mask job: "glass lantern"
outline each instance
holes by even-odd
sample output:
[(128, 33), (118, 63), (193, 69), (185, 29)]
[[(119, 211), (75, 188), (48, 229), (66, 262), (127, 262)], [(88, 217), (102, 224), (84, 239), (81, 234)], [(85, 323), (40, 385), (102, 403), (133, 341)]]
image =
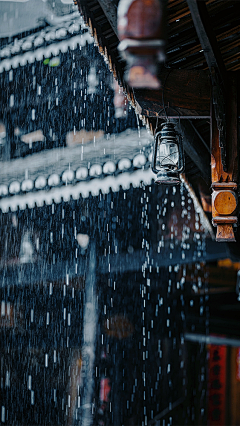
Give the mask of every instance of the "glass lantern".
[(153, 161), (152, 169), (156, 176), (155, 183), (160, 184), (180, 184), (180, 173), (182, 173), (184, 169), (184, 159), (182, 142), (182, 138), (180, 134), (176, 131), (173, 123), (169, 122), (166, 122), (161, 125), (161, 128), (156, 130), (155, 137), (155, 141)]

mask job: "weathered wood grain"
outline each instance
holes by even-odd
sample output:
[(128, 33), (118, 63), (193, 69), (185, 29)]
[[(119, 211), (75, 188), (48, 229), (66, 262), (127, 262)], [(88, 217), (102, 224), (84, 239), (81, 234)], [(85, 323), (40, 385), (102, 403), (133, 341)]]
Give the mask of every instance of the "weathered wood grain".
[(145, 115), (151, 117), (156, 117), (163, 108), (163, 95), (162, 91), (164, 90), (164, 102), (166, 107), (169, 106), (167, 113), (174, 114), (174, 110), (170, 110), (172, 108), (177, 109), (176, 116), (180, 115), (197, 116), (208, 116), (210, 111), (210, 86), (209, 73), (204, 71), (186, 70), (164, 70), (160, 72), (160, 77), (162, 84), (162, 89), (158, 90), (143, 90), (135, 89), (134, 93), (138, 111), (141, 115)]
[(237, 218), (236, 214), (237, 208), (237, 194), (236, 194), (238, 179), (238, 143), (237, 139), (238, 125), (237, 106), (238, 102), (238, 89), (237, 76), (228, 74), (228, 89), (226, 127), (226, 145), (227, 171), (224, 172), (221, 157), (221, 150), (219, 144), (219, 134), (213, 106), (211, 109), (211, 161), (212, 183), (213, 190), (212, 199), (212, 209), (213, 223), (217, 228), (217, 232), (216, 241), (235, 241), (233, 225), (237, 223)]

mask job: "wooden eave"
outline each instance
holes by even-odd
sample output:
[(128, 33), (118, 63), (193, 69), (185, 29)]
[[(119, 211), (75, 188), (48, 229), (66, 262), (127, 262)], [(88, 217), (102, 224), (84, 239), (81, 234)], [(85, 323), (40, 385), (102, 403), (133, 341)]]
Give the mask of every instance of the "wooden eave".
[[(240, 25), (239, 2), (234, 0), (207, 0), (200, 2), (196, 0), (168, 0), (167, 6), (168, 12), (167, 58), (166, 63), (162, 65), (159, 71), (159, 77), (164, 88), (165, 103), (170, 107), (167, 115), (175, 117), (181, 116), (190, 120), (181, 120), (181, 128), (184, 127), (186, 162), (190, 171), (192, 167), (193, 174), (186, 173), (192, 184), (198, 181), (199, 171), (210, 191), (209, 168), (210, 147), (211, 86), (219, 83), (223, 90), (223, 97), (229, 93), (229, 81), (232, 81), (231, 72), (236, 72), (240, 70)], [(118, 0), (75, 0), (86, 22), (90, 27), (100, 51), (106, 58), (115, 77), (124, 88), (137, 112), (144, 123), (148, 125), (153, 132), (156, 126), (156, 120), (163, 108), (163, 95), (162, 90), (133, 90), (129, 88), (124, 80), (125, 63), (120, 56), (117, 48), (119, 41), (117, 34), (117, 8)], [(226, 142), (225, 140), (221, 160), (226, 170)], [(214, 100), (219, 106), (222, 102), (219, 97)], [(191, 118), (202, 118), (192, 122)], [(213, 70), (217, 73), (217, 78), (213, 74)]]
[[(191, 15), (187, 0), (168, 0), (168, 30), (167, 61), (160, 71), (160, 78), (164, 85), (168, 79), (165, 89), (165, 97), (171, 106), (175, 108), (174, 115), (202, 116), (205, 120), (205, 128), (200, 125), (200, 133), (202, 137), (209, 133), (210, 96), (209, 68)], [(119, 41), (117, 34), (117, 8), (118, 0), (75, 0), (86, 22), (90, 28), (101, 53), (105, 56), (110, 68), (118, 82), (123, 86), (136, 110), (145, 123), (153, 130), (155, 125), (155, 119), (162, 108), (162, 90), (156, 91), (133, 90), (129, 88), (124, 80), (125, 63), (120, 56), (117, 48)], [(219, 50), (227, 71), (236, 71), (240, 69), (240, 16), (238, 12), (238, 2), (231, 0), (206, 0), (206, 5), (212, 29), (216, 37)], [(184, 87), (184, 92), (176, 93), (178, 87)], [(195, 91), (197, 97), (193, 95), (194, 90), (191, 84), (196, 84)], [(178, 72), (180, 70), (186, 70), (185, 74)], [(196, 129), (200, 124), (196, 123)], [(175, 84), (170, 81), (174, 80)]]
[[(167, 58), (166, 64), (168, 68), (179, 69), (208, 69), (207, 64), (195, 28), (188, 5), (186, 0), (168, 0), (168, 35)], [(101, 52), (105, 54), (109, 61), (110, 66), (123, 85), (123, 70), (125, 63), (121, 59), (117, 49), (119, 41), (116, 33), (117, 21), (117, 10), (116, 3), (112, 0), (76, 0), (80, 11), (83, 14), (85, 21), (90, 27), (92, 31)], [(240, 53), (239, 46), (240, 26), (239, 3), (233, 0), (206, 0), (206, 5), (215, 35), (226, 67), (228, 71), (236, 71), (240, 69)], [(116, 12), (115, 19), (115, 23), (107, 18), (109, 5), (112, 4), (112, 10)]]

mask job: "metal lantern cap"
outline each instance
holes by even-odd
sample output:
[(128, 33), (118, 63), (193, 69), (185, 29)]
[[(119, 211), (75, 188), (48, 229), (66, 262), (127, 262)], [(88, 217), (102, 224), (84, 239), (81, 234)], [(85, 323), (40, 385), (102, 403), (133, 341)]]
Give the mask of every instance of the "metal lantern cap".
[(161, 124), (161, 128), (163, 128), (159, 131), (161, 132), (161, 137), (164, 138), (176, 139), (176, 136), (177, 132), (176, 132), (174, 123), (170, 122), (165, 122)]

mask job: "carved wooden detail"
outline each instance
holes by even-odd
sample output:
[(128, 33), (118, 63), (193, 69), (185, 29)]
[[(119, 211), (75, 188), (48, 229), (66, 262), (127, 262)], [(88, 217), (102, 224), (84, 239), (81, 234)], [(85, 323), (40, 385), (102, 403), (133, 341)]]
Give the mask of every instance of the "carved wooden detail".
[(120, 42), (118, 49), (123, 57), (127, 62), (127, 71), (125, 74), (125, 79), (131, 87), (137, 87), (154, 89), (158, 89), (161, 85), (157, 73), (158, 69), (157, 64), (165, 61), (166, 29), (166, 0), (130, 0), (126, 2), (125, 0), (120, 0), (118, 7), (118, 34)]
[(215, 114), (215, 109), (212, 104), (211, 113), (211, 159), (212, 187), (213, 191), (212, 196), (212, 215), (213, 225), (217, 227), (217, 232), (216, 241), (235, 241), (234, 228), (237, 224), (238, 220), (237, 216), (238, 204), (237, 190), (238, 184), (238, 157), (237, 134), (237, 76), (229, 73), (228, 79), (229, 85), (227, 103), (226, 125), (224, 131), (226, 135), (226, 154), (224, 163), (222, 160), (222, 145), (220, 139), (218, 124)]

